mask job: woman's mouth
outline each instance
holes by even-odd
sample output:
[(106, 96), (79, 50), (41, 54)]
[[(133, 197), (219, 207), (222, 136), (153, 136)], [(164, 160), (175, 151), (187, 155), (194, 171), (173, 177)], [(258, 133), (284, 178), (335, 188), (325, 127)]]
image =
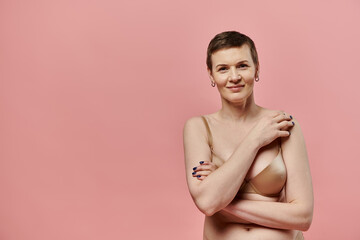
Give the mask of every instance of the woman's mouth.
[(227, 87), (228, 89), (234, 92), (240, 91), (245, 85), (234, 85), (236, 86), (231, 86)]

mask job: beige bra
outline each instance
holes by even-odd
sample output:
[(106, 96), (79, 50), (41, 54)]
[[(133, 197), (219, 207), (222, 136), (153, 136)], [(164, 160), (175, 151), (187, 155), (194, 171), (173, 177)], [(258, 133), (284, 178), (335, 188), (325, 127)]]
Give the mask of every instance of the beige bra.
[[(286, 183), (286, 168), (282, 156), (281, 148), (279, 146), (279, 151), (276, 157), (272, 160), (270, 164), (266, 167), (259, 173), (251, 179), (245, 179), (241, 186), (239, 190), (238, 195), (242, 193), (254, 193), (269, 197), (278, 197)], [(222, 164), (226, 161), (214, 153), (213, 148), (213, 142), (212, 135), (210, 130), (209, 125), (205, 117), (201, 116), (203, 120), (207, 130), (208, 138), (208, 143), (212, 154), (211, 161), (215, 163), (219, 168)]]

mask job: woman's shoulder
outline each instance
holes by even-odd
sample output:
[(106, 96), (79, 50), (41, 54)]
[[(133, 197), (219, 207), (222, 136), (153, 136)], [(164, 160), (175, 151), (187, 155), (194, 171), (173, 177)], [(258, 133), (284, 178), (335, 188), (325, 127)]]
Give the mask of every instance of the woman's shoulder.
[(258, 106), (259, 108), (258, 114), (261, 116), (272, 115), (281, 114), (285, 114), (283, 113), (287, 114), (291, 115), (292, 114), (287, 111), (283, 110), (281, 110), (271, 109), (263, 107)]
[(217, 112), (213, 113), (196, 116), (191, 117), (185, 121), (184, 128), (184, 132), (189, 131), (200, 133), (201, 135), (206, 134), (206, 125), (211, 125), (212, 122), (216, 117)]
[(215, 118), (217, 113), (217, 112), (213, 113), (207, 114), (196, 116), (190, 117), (190, 118), (186, 120), (185, 125), (189, 124), (191, 125), (195, 124), (199, 124), (203, 123), (204, 119), (209, 121), (211, 119)]
[(204, 124), (202, 118), (202, 116), (194, 116), (192, 117), (191, 117), (185, 121), (184, 127), (184, 131), (188, 129), (198, 129), (202, 127), (200, 126)]
[(186, 120), (185, 125), (184, 123), (183, 134), (184, 142), (191, 142), (197, 139), (201, 141), (207, 138), (207, 129), (204, 121), (202, 118), (202, 116), (195, 116)]

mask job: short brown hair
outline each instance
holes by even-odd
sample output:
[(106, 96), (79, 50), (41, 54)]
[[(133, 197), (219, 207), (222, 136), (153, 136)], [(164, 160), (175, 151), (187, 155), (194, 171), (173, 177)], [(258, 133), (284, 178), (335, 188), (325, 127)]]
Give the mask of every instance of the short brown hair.
[(235, 47), (240, 47), (246, 44), (249, 46), (252, 58), (253, 61), (257, 69), (259, 64), (258, 57), (258, 56), (255, 45), (251, 38), (247, 36), (244, 34), (234, 31), (226, 31), (216, 35), (210, 42), (208, 46), (206, 63), (208, 68), (212, 71), (212, 64), (211, 55), (217, 51), (223, 49), (225, 49)]

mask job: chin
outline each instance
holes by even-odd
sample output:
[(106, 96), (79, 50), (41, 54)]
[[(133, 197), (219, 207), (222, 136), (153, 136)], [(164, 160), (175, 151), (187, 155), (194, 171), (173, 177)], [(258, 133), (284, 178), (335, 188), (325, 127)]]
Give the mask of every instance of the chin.
[(227, 101), (231, 103), (238, 103), (240, 104), (246, 102), (249, 98), (250, 100), (251, 94), (252, 93), (247, 93), (249, 94), (233, 94), (232, 96), (228, 96), (224, 98)]
[(225, 98), (226, 101), (232, 103), (241, 103), (246, 102), (247, 98)]
[(233, 102), (243, 102), (247, 100), (250, 96), (252, 94), (237, 94), (235, 95), (234, 93), (234, 95), (227, 98), (228, 101)]

